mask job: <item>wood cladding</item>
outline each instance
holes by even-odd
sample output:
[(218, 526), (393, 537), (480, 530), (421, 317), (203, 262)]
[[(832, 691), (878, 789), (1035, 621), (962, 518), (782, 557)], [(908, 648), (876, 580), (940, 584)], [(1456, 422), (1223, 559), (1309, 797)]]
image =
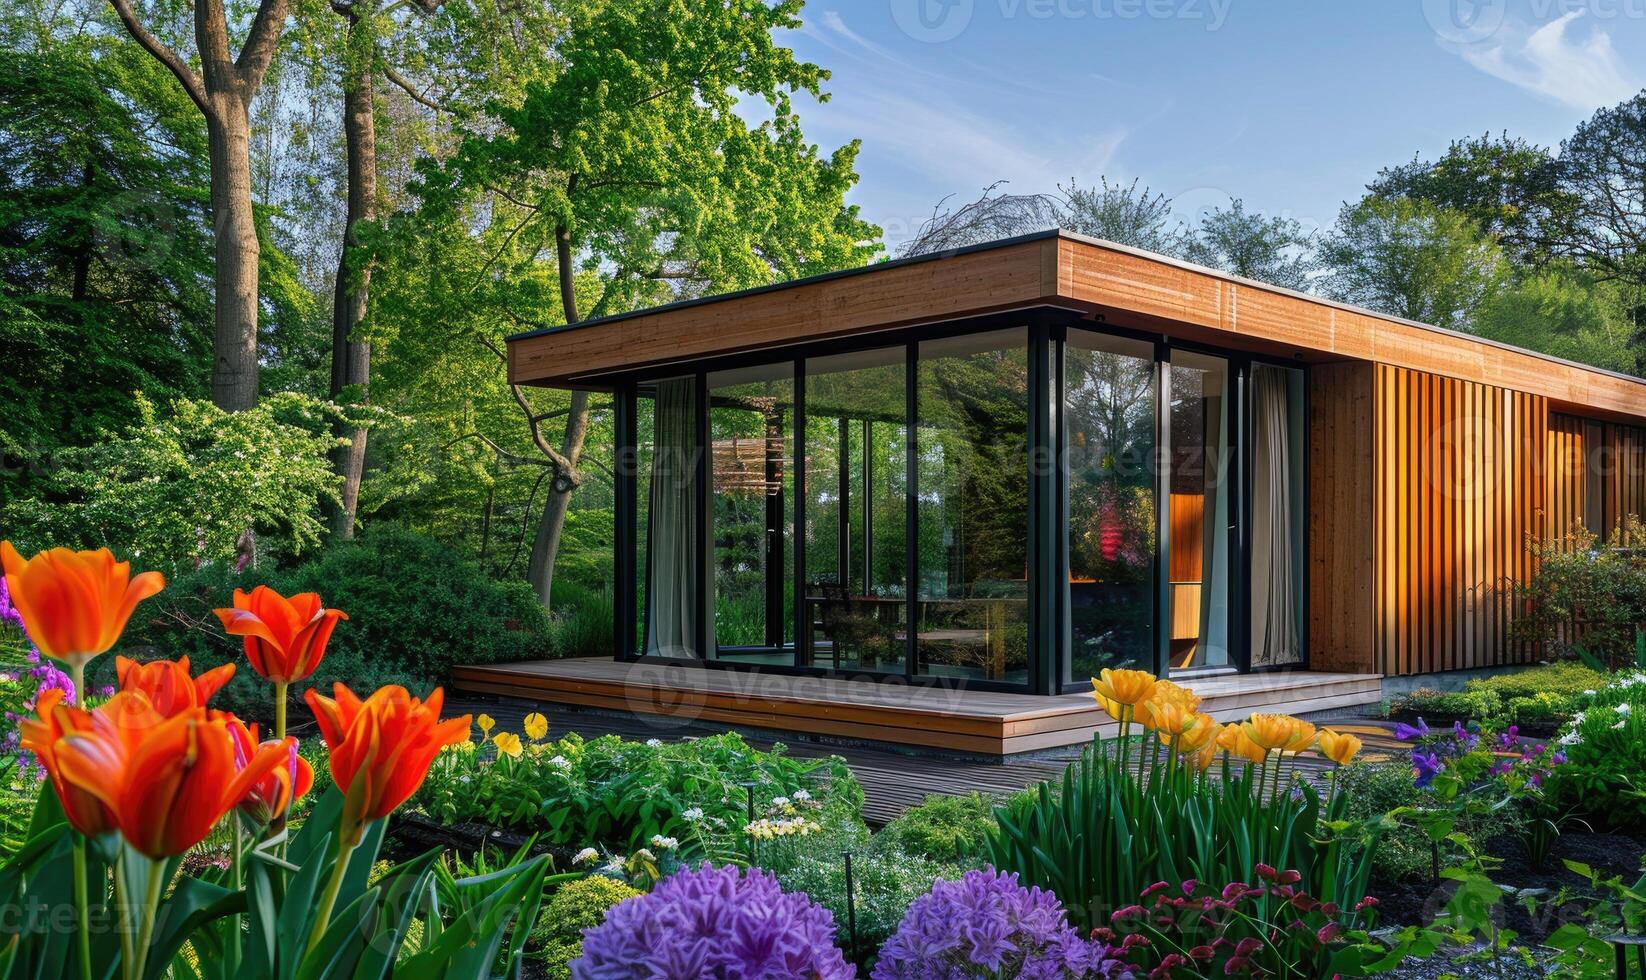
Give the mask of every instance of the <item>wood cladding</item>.
[(1545, 533), (1545, 470), (1549, 415), (1546, 398), (1522, 392), (1383, 365), (1374, 365), (1377, 542), (1377, 649), (1380, 670), (1386, 674), (1411, 674), (1529, 662), (1536, 649), (1511, 634), (1516, 613), (1515, 583), (1526, 581), (1534, 569), (1529, 543)]
[(614, 375), (721, 354), (761, 350), (1020, 308), (1057, 307), (1102, 316), (1105, 323), (1158, 333), (1171, 338), (1298, 358), (1311, 364), (1356, 359), (1525, 392), (1616, 421), (1646, 420), (1646, 383), (1446, 331), (1349, 308), (1130, 249), (1057, 231), (954, 253), (868, 267), (826, 277), (512, 338), (508, 343), (511, 381), (556, 386), (602, 387)]
[(1526, 581), (1535, 569), (1529, 543), (1547, 534), (1548, 469), (1552, 442), (1547, 400), (1532, 394), (1379, 364), (1346, 363), (1315, 368), (1311, 378), (1310, 585), (1311, 665), (1317, 669), (1369, 671), (1405, 675), (1529, 662), (1538, 651), (1513, 635), (1516, 583)]
[(1564, 413), (1551, 413), (1547, 451), (1547, 519), (1545, 532), (1551, 539), (1567, 536), (1580, 526), (1606, 542), (1616, 533), (1622, 545), (1639, 546), (1646, 543), (1625, 538), (1628, 517), (1646, 518), (1646, 428), (1582, 418)]

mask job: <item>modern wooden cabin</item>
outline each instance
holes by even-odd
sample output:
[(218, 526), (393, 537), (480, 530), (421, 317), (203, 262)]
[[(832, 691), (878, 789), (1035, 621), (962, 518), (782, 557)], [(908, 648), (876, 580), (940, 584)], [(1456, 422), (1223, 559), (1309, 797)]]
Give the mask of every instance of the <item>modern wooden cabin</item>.
[(1141, 667), (1191, 682), (1224, 717), (1264, 708), (1304, 711), (1379, 701), (1383, 677), (1527, 663), (1539, 652), (1513, 635), (1514, 585), (1533, 570), (1530, 543), (1582, 524), (1603, 537), (1646, 509), (1646, 382), (1063, 232), (1050, 232), (519, 335), (507, 343), (513, 382), (611, 393), (617, 427), (614, 661), (551, 661), (459, 669), (459, 686), (577, 704), (988, 753), (1007, 753), (1084, 741), (1101, 722), (1085, 692), (1101, 666)]

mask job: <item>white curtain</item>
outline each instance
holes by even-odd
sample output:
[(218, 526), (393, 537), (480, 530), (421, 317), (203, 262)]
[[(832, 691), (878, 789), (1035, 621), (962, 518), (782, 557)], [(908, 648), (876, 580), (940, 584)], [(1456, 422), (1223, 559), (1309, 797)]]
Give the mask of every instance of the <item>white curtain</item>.
[(698, 463), (696, 393), (692, 378), (659, 382), (656, 389), (654, 434), (655, 444), (649, 515), (646, 656), (697, 658), (699, 614), (697, 585), (702, 571), (694, 564), (698, 553), (696, 519)]
[(1293, 445), (1294, 415), (1301, 406), (1294, 406), (1290, 371), (1258, 364), (1252, 371), (1252, 492), (1251, 661), (1253, 666), (1271, 666), (1300, 663), (1302, 659), (1298, 632), (1298, 595), (1299, 569), (1294, 566), (1297, 547), (1296, 519), (1302, 502), (1295, 498), (1294, 462), (1301, 448)]
[(1225, 666), (1230, 663), (1228, 627), (1229, 581), (1228, 542), (1229, 512), (1228, 471), (1230, 429), (1228, 422), (1227, 373), (1220, 369), (1201, 372), (1204, 437), (1204, 469), (1200, 637), (1195, 666)]

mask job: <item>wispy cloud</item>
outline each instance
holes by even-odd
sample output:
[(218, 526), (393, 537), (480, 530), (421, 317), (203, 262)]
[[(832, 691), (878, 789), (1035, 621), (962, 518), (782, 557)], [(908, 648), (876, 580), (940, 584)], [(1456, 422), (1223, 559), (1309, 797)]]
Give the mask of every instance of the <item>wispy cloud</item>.
[(1536, 28), (1508, 23), (1491, 39), (1457, 47), (1458, 53), (1472, 66), (1490, 75), (1545, 98), (1585, 111), (1623, 100), (1639, 90), (1639, 83), (1614, 48), (1609, 33), (1596, 25), (1581, 40), (1571, 28), (1585, 11), (1577, 9)]

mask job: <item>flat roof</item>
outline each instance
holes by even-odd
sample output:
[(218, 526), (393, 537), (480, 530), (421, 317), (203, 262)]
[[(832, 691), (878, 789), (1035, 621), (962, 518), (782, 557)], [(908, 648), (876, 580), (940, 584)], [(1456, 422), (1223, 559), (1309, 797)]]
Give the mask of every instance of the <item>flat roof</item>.
[(1105, 324), (1193, 342), (1315, 361), (1354, 359), (1378, 362), (1545, 395), (1559, 402), (1637, 419), (1646, 418), (1646, 380), (1249, 279), (1112, 242), (1055, 229), (952, 250), (910, 257), (516, 334), (508, 338), (511, 381), (530, 384), (597, 388), (616, 375), (720, 355), (762, 350), (1013, 310), (1052, 306), (1099, 319)]

